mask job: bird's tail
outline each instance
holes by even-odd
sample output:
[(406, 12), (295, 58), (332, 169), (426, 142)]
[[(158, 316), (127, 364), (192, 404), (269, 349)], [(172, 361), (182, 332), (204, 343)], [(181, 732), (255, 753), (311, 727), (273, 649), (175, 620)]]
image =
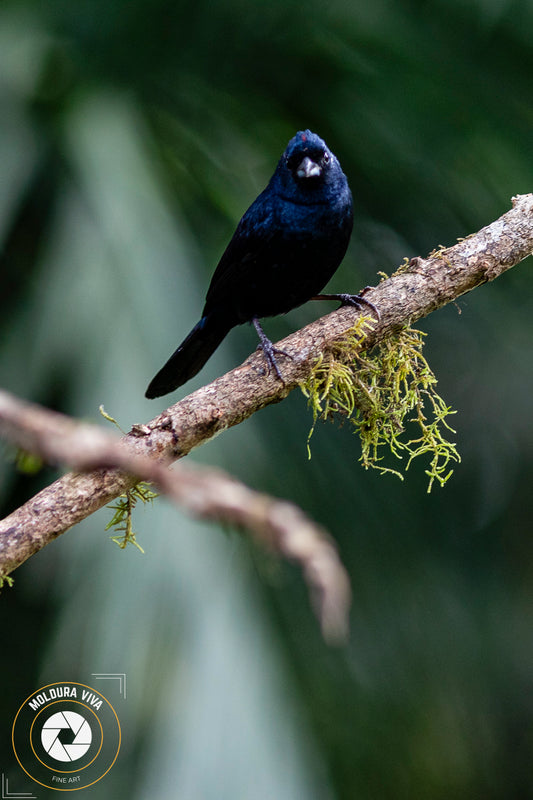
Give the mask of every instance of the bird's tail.
[(185, 383), (197, 374), (225, 337), (233, 325), (227, 321), (215, 315), (207, 315), (202, 318), (149, 384), (145, 396), (150, 399), (162, 396), (174, 390)]

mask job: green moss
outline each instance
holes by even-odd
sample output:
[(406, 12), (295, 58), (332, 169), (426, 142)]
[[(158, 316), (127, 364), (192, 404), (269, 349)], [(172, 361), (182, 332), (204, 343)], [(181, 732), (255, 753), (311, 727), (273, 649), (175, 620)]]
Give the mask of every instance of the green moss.
[(16, 467), (18, 471), (26, 475), (31, 476), (38, 474), (44, 465), (43, 459), (39, 456), (24, 450), (18, 450), (16, 457)]
[(150, 484), (141, 481), (125, 493), (118, 498), (116, 504), (107, 506), (116, 512), (113, 517), (104, 530), (110, 530), (112, 527), (117, 533), (110, 539), (123, 549), (129, 544), (135, 545), (143, 554), (145, 552), (136, 539), (136, 534), (133, 530), (132, 525), (132, 518), (133, 510), (140, 499), (145, 504), (154, 500), (159, 495), (153, 491)]
[[(437, 380), (422, 352), (425, 333), (408, 326), (374, 347), (370, 353), (363, 350), (365, 331), (374, 323), (370, 317), (361, 317), (354, 328), (334, 346), (331, 357), (319, 359), (311, 374), (301, 388), (307, 398), (313, 414), (313, 424), (310, 431), (308, 445), (317, 421), (337, 418), (349, 420), (361, 439), (361, 462), (366, 469), (375, 468), (382, 473), (392, 473), (403, 479), (401, 468), (405, 472), (416, 457), (427, 456), (429, 463), (427, 471), (429, 493), (436, 479), (442, 487), (452, 473), (451, 464), (459, 462), (460, 457), (454, 443), (448, 441), (447, 435), (455, 432), (446, 419), (454, 413), (436, 391)], [(383, 465), (384, 451), (389, 451), (404, 464), (398, 470)]]
[[(128, 544), (132, 544), (144, 554), (144, 550), (136, 540), (136, 535), (132, 527), (132, 517), (134, 508), (139, 500), (144, 504), (151, 502), (159, 495), (152, 490), (150, 483), (141, 481), (117, 498), (116, 504), (106, 506), (115, 512), (112, 518), (105, 528), (106, 531), (113, 528), (117, 534), (109, 538), (124, 550)], [(101, 404), (99, 410), (100, 414), (124, 433), (117, 420), (108, 414)]]

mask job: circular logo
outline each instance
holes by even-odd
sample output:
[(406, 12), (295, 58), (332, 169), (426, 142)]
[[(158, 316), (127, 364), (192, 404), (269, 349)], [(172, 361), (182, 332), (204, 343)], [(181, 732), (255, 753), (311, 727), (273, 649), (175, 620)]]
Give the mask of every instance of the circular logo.
[(41, 742), (47, 754), (57, 761), (70, 762), (78, 760), (89, 750), (92, 740), (92, 733), (90, 725), (86, 718), (76, 712), (67, 710), (54, 713), (45, 722), (41, 731)]
[(120, 748), (121, 736), (120, 724), (114, 708), (103, 695), (90, 687), (79, 683), (67, 682), (50, 684), (34, 692), (20, 707), (13, 723), (12, 738), (15, 755), (22, 769), (35, 781), (43, 786), (61, 791), (71, 791), (86, 788), (101, 779), (111, 768), (115, 762)]

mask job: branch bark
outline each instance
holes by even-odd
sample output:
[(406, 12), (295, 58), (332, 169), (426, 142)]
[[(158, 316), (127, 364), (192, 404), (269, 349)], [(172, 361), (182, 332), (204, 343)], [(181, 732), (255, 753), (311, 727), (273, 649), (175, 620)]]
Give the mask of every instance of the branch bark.
[[(241, 422), (265, 406), (282, 400), (308, 376), (319, 355), (328, 358), (335, 342), (351, 328), (360, 312), (344, 306), (291, 335), (277, 345), (293, 357), (281, 361), (284, 384), (274, 374), (264, 374), (264, 360), (260, 353), (253, 354), (240, 366), (181, 400), (146, 424), (135, 426), (123, 440), (123, 446), (132, 454), (159, 460), (174, 461), (228, 428)], [(384, 281), (365, 296), (380, 309), (381, 320), (365, 339), (365, 348), (369, 348), (409, 323), (416, 321), (480, 285), (497, 277), (533, 252), (533, 194), (515, 196), (511, 210), (486, 227), (449, 248), (432, 253), (427, 259), (416, 258), (391, 278)], [(122, 469), (111, 468), (66, 475), (48, 487), (0, 522), (0, 571), (6, 576), (37, 550), (132, 486), (137, 480)]]

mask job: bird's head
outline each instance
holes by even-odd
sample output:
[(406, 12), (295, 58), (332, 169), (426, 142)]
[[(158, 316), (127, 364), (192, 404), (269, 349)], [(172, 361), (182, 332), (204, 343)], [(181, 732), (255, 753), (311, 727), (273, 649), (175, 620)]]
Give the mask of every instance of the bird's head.
[(336, 189), (343, 188), (347, 183), (338, 160), (319, 136), (308, 129), (297, 133), (290, 141), (278, 165), (275, 176), (285, 196), (295, 195), (300, 199), (307, 196), (310, 202), (313, 196), (329, 188)]

